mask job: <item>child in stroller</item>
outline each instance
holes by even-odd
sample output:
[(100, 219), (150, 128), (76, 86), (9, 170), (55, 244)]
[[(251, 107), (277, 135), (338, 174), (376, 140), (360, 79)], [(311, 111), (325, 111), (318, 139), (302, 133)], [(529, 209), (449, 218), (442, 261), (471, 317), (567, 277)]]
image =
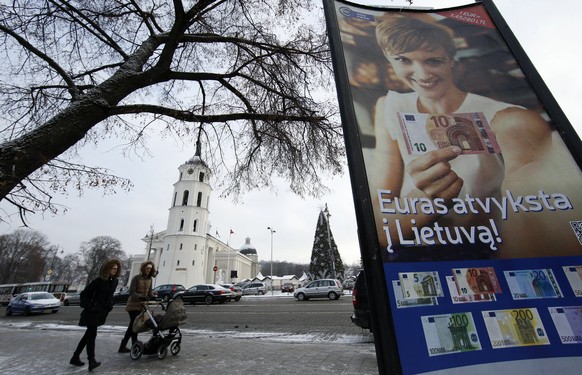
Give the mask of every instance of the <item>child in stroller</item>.
[[(133, 326), (133, 331), (137, 333), (144, 332), (152, 329), (152, 337), (145, 343), (138, 341), (133, 344), (130, 351), (130, 355), (132, 359), (137, 360), (144, 354), (148, 355), (157, 354), (158, 359), (164, 359), (167, 355), (168, 347), (172, 355), (177, 355), (180, 351), (182, 335), (178, 326), (185, 323), (187, 319), (186, 311), (183, 302), (181, 298), (171, 300), (165, 305), (161, 302), (142, 302), (143, 311), (136, 319)], [(164, 314), (156, 314), (155, 309), (160, 306)]]

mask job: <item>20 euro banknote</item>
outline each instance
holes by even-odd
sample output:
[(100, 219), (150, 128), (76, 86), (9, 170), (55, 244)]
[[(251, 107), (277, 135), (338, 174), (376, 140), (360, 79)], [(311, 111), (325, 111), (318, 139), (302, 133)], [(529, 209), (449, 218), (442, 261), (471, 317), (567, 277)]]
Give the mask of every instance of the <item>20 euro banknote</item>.
[(484, 311), (482, 313), (491, 344), (494, 349), (502, 348), (541, 345), (549, 345), (550, 343), (542, 321), (536, 308), (516, 308), (516, 309)]
[(514, 270), (504, 271), (505, 277), (509, 287), (511, 295), (514, 300), (526, 299), (549, 298), (557, 298), (564, 297), (551, 269), (529, 269), (527, 270)]
[(430, 356), (434, 356), (468, 351), (481, 350), (481, 345), (471, 312), (464, 312), (462, 313), (455, 313), (436, 315), (422, 316), (421, 319), (428, 351)]
[(463, 113), (441, 114), (411, 113), (397, 112), (404, 140), (408, 153), (412, 155), (421, 155), (427, 152), (455, 145), (460, 147), (464, 154), (489, 154), (501, 152), (500, 148), (485, 116), (482, 112)]

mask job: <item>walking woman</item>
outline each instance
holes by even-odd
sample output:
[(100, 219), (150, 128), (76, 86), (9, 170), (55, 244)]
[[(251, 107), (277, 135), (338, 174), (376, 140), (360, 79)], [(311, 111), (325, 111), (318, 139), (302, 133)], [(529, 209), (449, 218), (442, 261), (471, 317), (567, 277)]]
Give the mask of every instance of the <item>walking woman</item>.
[(128, 327), (118, 350), (119, 353), (126, 353), (131, 351), (126, 347), (130, 337), (132, 345), (137, 341), (138, 334), (133, 331), (133, 325), (136, 318), (142, 310), (141, 302), (153, 297), (154, 296), (152, 288), (153, 284), (152, 278), (156, 275), (155, 264), (151, 261), (146, 261), (141, 264), (140, 269), (140, 274), (133, 277), (130, 283), (128, 301), (126, 307), (130, 320)]
[(81, 292), (80, 298), (80, 303), (83, 310), (80, 317), (79, 326), (85, 326), (86, 330), (77, 347), (70, 361), (70, 365), (83, 366), (85, 363), (80, 360), (80, 355), (85, 347), (89, 364), (89, 372), (102, 364), (96, 361), (95, 356), (95, 342), (97, 334), (97, 328), (105, 323), (107, 317), (113, 306), (113, 296), (118, 284), (118, 280), (121, 270), (121, 262), (117, 259), (111, 259), (104, 264), (101, 268), (99, 277), (95, 279)]

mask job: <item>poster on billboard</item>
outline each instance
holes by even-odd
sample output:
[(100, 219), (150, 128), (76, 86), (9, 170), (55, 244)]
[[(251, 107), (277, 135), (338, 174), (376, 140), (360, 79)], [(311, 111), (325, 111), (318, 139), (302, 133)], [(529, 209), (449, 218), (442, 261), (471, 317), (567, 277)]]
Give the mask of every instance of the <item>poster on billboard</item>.
[(397, 373), (414, 374), (454, 370), (490, 373), (492, 366), (503, 373), (526, 371), (532, 375), (575, 370), (582, 365), (582, 271), (582, 173), (580, 167), (580, 141), (575, 134), (522, 51), (499, 30), (500, 17), (490, 2), (439, 10), (375, 8), (342, 1), (327, 0), (326, 13), (353, 186), (367, 186), (367, 192), (355, 191), (356, 206), (359, 230), (374, 234), (372, 243), (363, 244), (378, 251), (372, 257), (382, 264), (388, 313), (399, 358)]

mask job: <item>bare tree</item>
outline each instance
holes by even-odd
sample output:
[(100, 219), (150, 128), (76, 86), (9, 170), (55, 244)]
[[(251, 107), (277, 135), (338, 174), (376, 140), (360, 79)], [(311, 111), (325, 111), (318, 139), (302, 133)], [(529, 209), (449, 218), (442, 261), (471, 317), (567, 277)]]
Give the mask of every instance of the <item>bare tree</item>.
[(41, 281), (44, 277), (43, 271), (45, 267), (45, 257), (48, 252), (50, 245), (46, 237), (42, 234), (38, 232), (26, 229), (20, 229), (9, 234), (0, 236), (0, 284), (9, 283), (19, 283), (37, 281)]
[(100, 270), (103, 264), (112, 258), (116, 258), (123, 262), (127, 257), (121, 247), (121, 243), (115, 238), (108, 236), (99, 236), (81, 244), (80, 249), (83, 264), (81, 268), (87, 275), (87, 284), (99, 276)]
[(110, 138), (123, 145), (126, 151), (144, 156), (148, 138), (154, 136), (172, 137), (201, 146), (202, 157), (222, 176), (223, 193), (235, 195), (249, 189), (271, 186), (273, 176), (285, 178), (294, 193), (316, 195), (326, 189), (323, 183), (326, 173), (341, 173), (344, 150), (334, 102), (326, 102), (322, 93), (332, 93), (329, 56), (319, 0), (107, 0), (95, 1), (73, 0), (0, 0), (0, 106), (0, 198), (17, 207), (24, 223), (26, 213), (33, 211), (60, 211), (52, 195), (73, 188), (81, 193), (85, 187), (131, 189), (131, 182), (113, 175), (110, 171), (77, 163), (75, 157), (80, 147)]

